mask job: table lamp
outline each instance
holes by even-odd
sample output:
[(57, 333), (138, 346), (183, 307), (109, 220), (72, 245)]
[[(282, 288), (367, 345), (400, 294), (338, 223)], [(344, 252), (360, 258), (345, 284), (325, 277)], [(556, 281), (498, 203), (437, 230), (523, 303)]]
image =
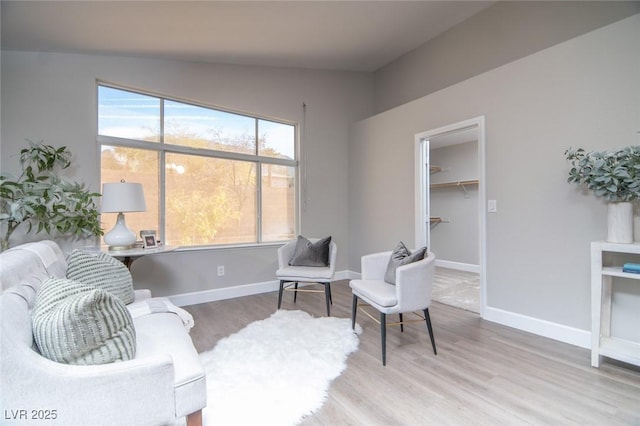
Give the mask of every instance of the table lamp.
[(136, 235), (126, 227), (124, 212), (141, 212), (146, 210), (146, 206), (143, 189), (141, 183), (128, 183), (123, 180), (118, 183), (104, 183), (102, 189), (102, 194), (101, 213), (118, 213), (116, 224), (113, 229), (104, 235), (104, 242), (108, 245), (110, 250), (119, 250), (131, 248), (136, 241)]

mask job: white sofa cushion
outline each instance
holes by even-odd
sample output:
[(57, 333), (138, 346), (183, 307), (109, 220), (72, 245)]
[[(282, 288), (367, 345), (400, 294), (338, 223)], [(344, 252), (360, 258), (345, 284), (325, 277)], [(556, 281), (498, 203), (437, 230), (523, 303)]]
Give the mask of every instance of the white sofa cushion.
[[(42, 281), (50, 277), (62, 278), (65, 276), (66, 264), (64, 255), (57, 245), (51, 241), (44, 241), (37, 243), (29, 243), (9, 249), (2, 253), (2, 259), (0, 262), (0, 290), (5, 290), (9, 288), (25, 284), (30, 286), (36, 291)], [(53, 256), (49, 255), (53, 251)]]

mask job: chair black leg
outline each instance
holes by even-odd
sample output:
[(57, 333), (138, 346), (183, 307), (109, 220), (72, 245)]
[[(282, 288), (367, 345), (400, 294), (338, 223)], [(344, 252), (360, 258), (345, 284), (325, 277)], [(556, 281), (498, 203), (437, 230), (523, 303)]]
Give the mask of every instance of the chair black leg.
[(426, 323), (433, 349), (435, 355), (437, 355), (436, 347), (435, 342), (432, 326), (428, 308), (423, 311), (425, 316), (425, 319)]
[(297, 296), (298, 284), (300, 283), (296, 282), (294, 287), (296, 291), (294, 291), (294, 302), (295, 304), (297, 300)]
[(324, 283), (325, 291), (326, 304), (327, 316), (330, 316), (330, 307), (331, 303), (330, 302), (331, 296), (331, 292), (330, 283)]
[(332, 295), (331, 286), (331, 282), (328, 282), (327, 285), (329, 289), (329, 298), (331, 305), (332, 303)]
[(352, 300), (352, 311), (351, 315), (352, 323), (352, 330), (355, 330), (356, 317), (358, 300), (357, 296), (354, 293)]
[(400, 329), (402, 333), (404, 331), (403, 318), (403, 314), (401, 313), (399, 313)]
[(380, 315), (381, 338), (382, 360), (383, 366), (386, 366), (386, 314), (385, 314), (381, 312)]
[(280, 282), (278, 298), (278, 302), (277, 309), (280, 309), (282, 300), (283, 291), (284, 285), (284, 281), (281, 280)]

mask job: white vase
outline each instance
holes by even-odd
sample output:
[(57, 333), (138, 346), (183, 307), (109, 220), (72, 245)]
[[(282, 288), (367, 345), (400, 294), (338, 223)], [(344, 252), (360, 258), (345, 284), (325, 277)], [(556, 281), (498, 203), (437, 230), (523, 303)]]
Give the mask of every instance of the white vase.
[(630, 202), (610, 202), (608, 205), (608, 212), (607, 221), (608, 227), (607, 238), (607, 242), (618, 243), (633, 243), (633, 204)]

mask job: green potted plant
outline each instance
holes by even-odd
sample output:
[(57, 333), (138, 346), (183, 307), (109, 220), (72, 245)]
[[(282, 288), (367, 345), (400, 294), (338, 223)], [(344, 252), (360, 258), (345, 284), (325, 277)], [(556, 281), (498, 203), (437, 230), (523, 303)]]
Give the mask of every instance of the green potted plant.
[(598, 197), (602, 198), (608, 202), (608, 225), (607, 242), (633, 243), (633, 201), (640, 198), (640, 146), (630, 146), (618, 150), (586, 152), (583, 148), (574, 149), (570, 148), (565, 151), (565, 156), (571, 166), (567, 181), (588, 188)]
[(29, 141), (29, 147), (21, 150), (19, 160), (23, 172), (16, 178), (0, 174), (0, 252), (9, 248), (9, 240), (12, 234), (21, 224), (25, 223), (27, 234), (35, 228), (37, 233), (43, 231), (50, 233), (55, 230), (62, 234), (71, 234), (81, 236), (98, 236), (103, 234), (99, 219), (99, 211), (94, 200), (101, 195), (87, 190), (84, 184), (66, 181), (58, 175), (60, 171), (69, 167), (71, 163), (71, 152), (65, 147), (57, 148), (41, 143), (37, 144)]

